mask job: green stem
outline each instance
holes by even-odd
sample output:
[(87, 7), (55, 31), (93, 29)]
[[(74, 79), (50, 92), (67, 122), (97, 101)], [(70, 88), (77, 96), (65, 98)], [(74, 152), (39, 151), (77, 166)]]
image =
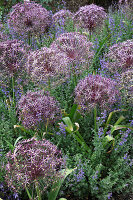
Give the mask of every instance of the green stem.
[(31, 196), (27, 187), (25, 187), (27, 194), (30, 200), (32, 200), (32, 196)]
[(15, 105), (15, 97), (14, 84), (14, 76), (12, 76), (12, 84), (13, 96), (13, 108)]
[(38, 184), (38, 183), (37, 179), (35, 182), (35, 186), (37, 194), (37, 199), (40, 200), (41, 200), (41, 195)]
[(29, 31), (28, 36), (28, 44), (31, 45), (31, 35)]
[(94, 127), (95, 133), (97, 130), (96, 118), (97, 116), (97, 109), (95, 105), (94, 112)]
[(48, 87), (50, 93), (51, 91), (51, 82), (49, 76), (48, 78)]

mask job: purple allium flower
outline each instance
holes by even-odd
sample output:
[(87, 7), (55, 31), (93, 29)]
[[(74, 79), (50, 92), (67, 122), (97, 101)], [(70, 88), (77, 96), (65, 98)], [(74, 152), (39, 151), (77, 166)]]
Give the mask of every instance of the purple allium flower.
[(46, 82), (50, 79), (48, 78), (53, 78), (53, 79), (58, 77), (58, 79), (60, 75), (62, 75), (66, 76), (67, 72), (67, 71), (66, 67), (69, 62), (69, 61), (66, 55), (62, 52), (60, 52), (55, 49), (44, 47), (40, 50), (34, 51), (30, 53), (27, 59), (26, 68), (29, 75), (30, 73), (30, 75), (34, 81), (42, 82), (46, 81)]
[(46, 9), (41, 6), (41, 5), (31, 1), (32, 2), (29, 2), (19, 3), (12, 7), (13, 9), (14, 10), (9, 13), (9, 17), (8, 22), (10, 27), (13, 27), (14, 31), (19, 34), (21, 35), (25, 35), (28, 33), (36, 35), (43, 33), (46, 31), (50, 24), (51, 23), (50, 14)]
[(40, 179), (44, 181), (44, 189), (46, 189), (53, 181), (59, 177), (59, 171), (65, 164), (61, 151), (58, 150), (56, 146), (45, 139), (41, 140), (37, 140), (37, 139), (33, 137), (33, 138), (26, 140), (21, 140), (23, 141), (17, 143), (13, 152), (9, 151), (6, 156), (7, 160), (7, 164), (5, 168), (6, 172), (6, 176), (5, 179), (8, 184), (9, 187), (18, 192), (25, 188), (31, 186), (29, 185), (37, 181), (39, 182)]
[(81, 110), (84, 111), (89, 111), (97, 105), (99, 105), (102, 109), (106, 108), (106, 109), (111, 105), (116, 102), (117, 98), (116, 98), (119, 93), (115, 82), (108, 78), (103, 77), (100, 75), (89, 75), (89, 76), (79, 82), (75, 89), (75, 102), (81, 106)]
[(120, 85), (123, 89), (124, 87), (124, 96), (129, 103), (133, 103), (133, 69), (129, 69), (131, 70), (127, 70), (127, 71), (122, 73), (121, 76), (121, 80)]
[(73, 14), (68, 10), (63, 9), (55, 13), (52, 17), (53, 23), (56, 24), (63, 25), (62, 23), (63, 21), (65, 25), (65, 22), (71, 19), (72, 19)]
[(115, 44), (109, 48), (109, 51), (106, 55), (105, 53), (105, 58), (106, 64), (103, 66), (112, 73), (116, 73), (116, 72), (121, 74), (122, 73), (132, 68), (133, 66), (133, 38), (132, 40), (128, 40), (121, 43)]
[[(69, 33), (65, 33), (61, 35), (51, 44), (51, 48), (55, 48), (62, 52), (64, 52), (67, 56), (70, 62), (73, 66), (73, 69), (75, 65), (77, 66), (77, 70), (76, 68), (72, 70), (75, 71), (79, 72), (78, 73), (81, 71), (83, 72), (83, 67), (87, 68), (88, 69), (89, 64), (90, 64), (93, 57), (94, 53), (92, 49), (93, 48), (92, 46), (93, 44), (87, 40), (87, 37), (79, 33), (75, 32), (71, 32)], [(82, 63), (83, 64), (86, 66), (82, 66), (82, 69), (79, 69), (79, 67)]]
[(60, 114), (61, 112), (58, 104), (57, 101), (55, 101), (53, 97), (49, 96), (49, 94), (48, 92), (40, 91), (34, 92), (28, 91), (27, 94), (22, 96), (18, 103), (19, 115), (19, 120), (22, 120), (22, 124), (27, 128), (34, 128), (39, 125), (40, 122), (43, 122), (46, 126), (46, 123), (51, 124), (52, 124), (57, 120), (60, 118)]
[(24, 59), (28, 50), (28, 46), (24, 45), (24, 42), (16, 40), (8, 40), (6, 41), (0, 42), (0, 74), (5, 75), (11, 76), (15, 73), (19, 71), (22, 71), (24, 63)]
[(104, 20), (107, 16), (106, 12), (105, 12), (103, 7), (100, 7), (94, 4), (89, 4), (91, 5), (88, 5), (80, 7), (79, 11), (76, 12), (73, 19), (74, 19), (76, 25), (82, 28), (84, 28), (88, 29), (92, 31), (93, 30), (97, 27), (100, 27), (103, 23)]

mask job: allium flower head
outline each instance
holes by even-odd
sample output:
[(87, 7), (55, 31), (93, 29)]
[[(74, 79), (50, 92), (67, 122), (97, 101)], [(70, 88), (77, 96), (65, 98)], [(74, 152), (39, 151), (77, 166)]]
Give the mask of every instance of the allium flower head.
[(109, 108), (107, 107), (117, 101), (116, 100), (117, 95), (119, 95), (119, 92), (116, 86), (116, 83), (110, 79), (103, 77), (100, 75), (89, 75), (89, 76), (79, 82), (75, 89), (75, 102), (81, 106), (81, 110), (84, 111), (89, 111), (97, 105), (103, 109), (105, 108)]
[(52, 21), (53, 19), (54, 24), (59, 24), (59, 25), (63, 23), (64, 21), (64, 23), (70, 19), (72, 19), (73, 14), (68, 10), (63, 9), (57, 12), (52, 16)]
[(23, 141), (17, 143), (13, 152), (9, 151), (6, 156), (8, 162), (5, 169), (7, 173), (6, 174), (6, 183), (7, 181), (9, 187), (13, 189), (15, 191), (20, 191), (26, 187), (31, 186), (29, 185), (35, 182), (33, 181), (39, 181), (40, 179), (44, 181), (44, 189), (46, 189), (53, 181), (59, 177), (59, 175), (58, 171), (62, 168), (65, 163), (62, 157), (62, 153), (58, 150), (56, 146), (45, 139), (41, 140), (37, 140), (36, 138), (32, 138), (27, 140), (21, 140)]
[(133, 69), (129, 69), (131, 70), (127, 70), (127, 71), (122, 73), (121, 77), (120, 86), (122, 86), (123, 89), (124, 87), (124, 95), (128, 101), (128, 102), (133, 103)]
[[(71, 64), (79, 65), (84, 64), (87, 69), (89, 64), (90, 64), (93, 57), (94, 53), (92, 49), (93, 44), (87, 40), (87, 37), (79, 33), (75, 32), (71, 32), (69, 33), (65, 33), (61, 35), (51, 44), (51, 48), (55, 48), (62, 52), (64, 52), (67, 56)], [(83, 72), (83, 67), (82, 70)]]
[(79, 11), (76, 12), (73, 19), (74, 19), (75, 24), (82, 28), (87, 28), (85, 29), (93, 30), (97, 27), (101, 26), (103, 23), (103, 22), (107, 16), (106, 12), (105, 12), (103, 7), (100, 7), (94, 4), (89, 4), (91, 5), (88, 5), (80, 7)]
[(60, 74), (65, 76), (67, 74), (67, 70), (66, 67), (69, 62), (69, 61), (65, 53), (57, 51), (57, 49), (44, 47), (40, 50), (34, 51), (30, 53), (27, 59), (26, 68), (28, 73), (32, 78), (33, 80), (41, 83), (42, 82), (47, 82), (49, 78), (55, 78), (59, 76)]
[(22, 70), (24, 58), (25, 57), (28, 50), (29, 50), (28, 46), (24, 45), (25, 44), (21, 41), (15, 40), (8, 40), (6, 41), (0, 42), (0, 73), (4, 74), (2, 75), (8, 74), (9, 76), (14, 74), (15, 72), (20, 71)]
[(49, 94), (48, 92), (40, 91), (34, 92), (28, 91), (26, 95), (23, 95), (18, 103), (19, 115), (19, 120), (22, 120), (22, 124), (27, 128), (34, 128), (38, 126), (40, 122), (44, 123), (46, 125), (47, 121), (50, 124), (52, 124), (57, 120), (60, 118), (60, 114), (61, 112), (57, 101), (55, 101), (53, 97), (49, 96)]
[(19, 34), (22, 35), (29, 33), (36, 35), (43, 33), (44, 33), (49, 26), (51, 22), (50, 15), (50, 13), (44, 8), (41, 5), (31, 1), (32, 2), (29, 2), (19, 3), (14, 6), (13, 7), (13, 11), (10, 12), (8, 22), (10, 27), (13, 27), (14, 31)]
[(109, 51), (105, 56), (105, 68), (111, 72), (112, 74), (117, 73), (117, 72), (121, 74), (122, 73), (133, 67), (133, 38), (132, 40), (128, 40), (121, 43), (115, 44), (111, 47), (110, 46)]

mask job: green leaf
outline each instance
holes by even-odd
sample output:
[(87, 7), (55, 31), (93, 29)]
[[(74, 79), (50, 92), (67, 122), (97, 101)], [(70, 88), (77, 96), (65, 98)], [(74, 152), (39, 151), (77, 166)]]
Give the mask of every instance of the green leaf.
[(78, 112), (78, 108), (79, 110), (80, 108), (81, 107), (76, 104), (74, 104), (71, 109), (69, 116), (73, 123), (74, 122), (78, 122), (78, 120), (83, 116)]
[(68, 200), (65, 198), (61, 198), (58, 200)]
[(48, 196), (48, 200), (56, 200), (58, 194), (62, 184), (67, 176), (75, 170), (76, 168), (72, 169), (65, 169), (61, 171), (61, 175), (62, 177), (53, 184), (50, 192)]
[[(104, 134), (106, 134), (107, 128), (109, 124), (114, 113), (124, 111), (128, 111), (124, 109), (120, 109), (122, 110), (115, 110), (110, 113), (106, 122), (104, 130)], [(120, 123), (119, 122), (118, 120), (120, 119), (118, 119), (116, 123)], [(121, 119), (122, 121), (122, 118)]]
[(77, 110), (78, 106), (77, 104), (74, 104), (71, 109), (70, 112), (69, 116), (72, 121)]
[(120, 116), (120, 118), (116, 121), (115, 125), (117, 125), (121, 123), (125, 118), (124, 116)]
[(128, 128), (132, 130), (133, 130), (133, 128), (127, 125), (114, 125), (111, 130), (111, 134), (113, 134), (114, 131), (117, 130)]
[(19, 136), (16, 140), (14, 144), (14, 148), (15, 147), (18, 141), (22, 138), (23, 138), (23, 136)]
[(68, 117), (66, 117), (62, 119), (64, 121), (68, 128), (69, 129), (72, 131), (73, 131), (73, 125), (70, 118)]
[(105, 140), (106, 138), (108, 142), (115, 140), (114, 139), (112, 136), (108, 135), (106, 137), (105, 135)]

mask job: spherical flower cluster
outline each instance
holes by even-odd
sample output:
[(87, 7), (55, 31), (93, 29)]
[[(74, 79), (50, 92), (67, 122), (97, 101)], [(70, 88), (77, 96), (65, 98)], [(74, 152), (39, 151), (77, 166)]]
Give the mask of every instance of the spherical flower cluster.
[(124, 95), (128, 101), (129, 103), (133, 103), (133, 69), (129, 69), (131, 70), (127, 70), (127, 71), (122, 73), (121, 77), (120, 86), (122, 86), (123, 89), (124, 87), (124, 94), (126, 95)]
[(22, 96), (18, 103), (19, 115), (19, 120), (21, 120), (24, 127), (29, 128), (35, 128), (41, 123), (43, 123), (45, 126), (48, 122), (48, 124), (53, 124), (56, 120), (60, 119), (60, 115), (61, 111), (59, 107), (58, 103), (54, 98), (50, 96), (48, 92), (40, 91), (34, 92), (28, 91), (27, 94)]
[(74, 19), (75, 25), (79, 26), (79, 27), (88, 29), (92, 31), (93, 30), (97, 27), (100, 27), (103, 23), (103, 22), (107, 16), (106, 12), (105, 12), (103, 7), (100, 7), (94, 4), (89, 4), (91, 5), (88, 5), (80, 7), (79, 11), (76, 12), (73, 19)]
[(28, 74), (32, 77), (33, 81), (41, 83), (42, 81), (43, 83), (45, 82), (47, 83), (50, 78), (56, 79), (57, 76), (58, 78), (61, 74), (63, 78), (63, 74), (65, 77), (67, 73), (67, 69), (66, 67), (69, 62), (69, 61), (66, 55), (62, 52), (57, 51), (56, 49), (52, 48), (43, 47), (41, 50), (34, 51), (30, 53), (27, 59), (26, 67)]
[(13, 27), (14, 31), (19, 34), (22, 35), (24, 35), (28, 33), (36, 35), (43, 33), (44, 33), (49, 26), (51, 22), (51, 20), (50, 13), (44, 8), (41, 5), (34, 2), (26, 2), (22, 3), (19, 3), (14, 6), (13, 7), (13, 11), (10, 12), (8, 22), (10, 27)]
[(81, 110), (84, 111), (89, 111), (95, 107), (97, 104), (100, 108), (105, 109), (106, 107), (106, 109), (111, 105), (116, 102), (117, 98), (116, 98), (119, 93), (119, 92), (116, 86), (116, 83), (110, 79), (103, 77), (100, 75), (89, 75), (89, 76), (79, 82), (75, 89), (75, 102), (81, 106)]
[(60, 176), (59, 171), (63, 166), (65, 163), (62, 157), (62, 153), (58, 150), (56, 146), (45, 139), (41, 140), (37, 140), (36, 138), (32, 138), (27, 140), (21, 140), (23, 141), (17, 143), (13, 152), (9, 151), (6, 156), (8, 162), (5, 168), (6, 172), (6, 176), (5, 178), (8, 185), (11, 188), (15, 191), (20, 191), (31, 184), (38, 180), (38, 183), (40, 179), (44, 181), (44, 189), (46, 189), (50, 184), (51, 183)]
[(6, 41), (0, 42), (0, 73), (2, 73), (4, 75), (12, 75), (18, 71), (21, 71), (24, 63), (24, 59), (29, 49), (28, 46), (24, 45), (24, 42), (16, 40), (8, 40)]
[(55, 24), (64, 25), (62, 23), (66, 24), (64, 23), (70, 19), (72, 19), (73, 14), (68, 10), (63, 9), (55, 13), (52, 17), (52, 19), (54, 23)]
[(120, 74), (124, 72), (133, 67), (133, 39), (129, 40), (128, 40), (121, 43), (115, 44), (111, 47), (110, 46), (109, 51), (105, 56), (105, 62), (104, 67), (108, 69), (107, 70), (114, 74), (116, 73), (120, 73)]
[[(77, 67), (76, 70), (79, 71), (79, 69), (77, 65), (81, 66), (81, 64), (82, 64), (86, 65), (84, 67), (87, 68), (88, 68), (89, 63), (90, 64), (93, 57), (94, 53), (92, 49), (93, 48), (92, 46), (93, 44), (87, 40), (87, 37), (79, 33), (75, 32), (71, 32), (69, 33), (65, 33), (61, 35), (51, 44), (51, 48), (55, 48), (60, 51), (65, 53), (67, 56), (69, 60), (72, 65)], [(82, 70), (80, 71), (83, 71), (83, 67), (82, 66)]]

